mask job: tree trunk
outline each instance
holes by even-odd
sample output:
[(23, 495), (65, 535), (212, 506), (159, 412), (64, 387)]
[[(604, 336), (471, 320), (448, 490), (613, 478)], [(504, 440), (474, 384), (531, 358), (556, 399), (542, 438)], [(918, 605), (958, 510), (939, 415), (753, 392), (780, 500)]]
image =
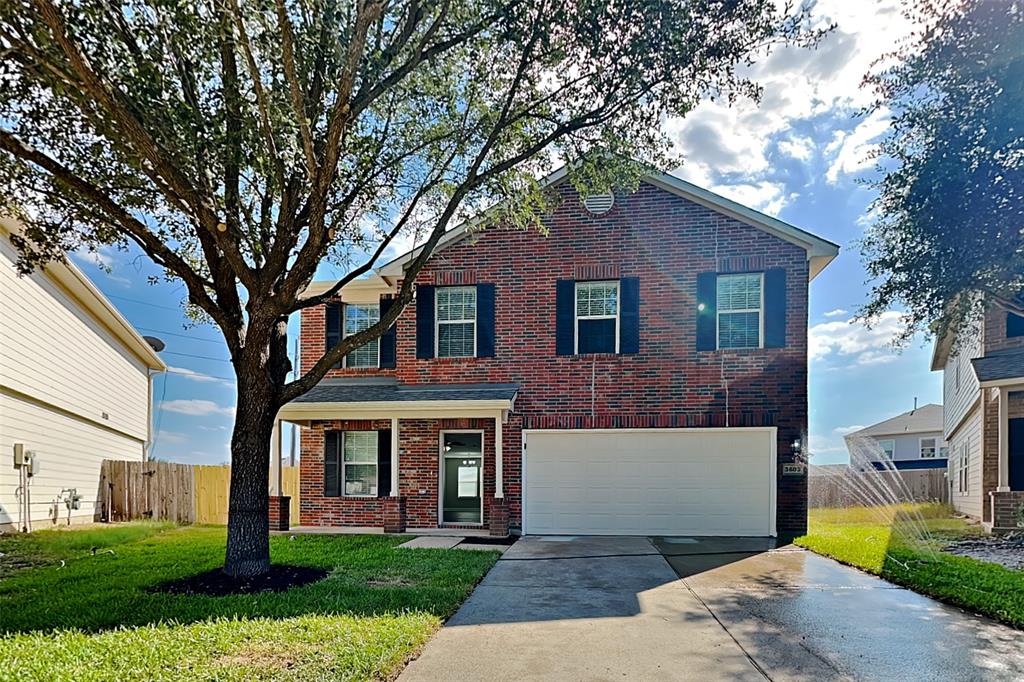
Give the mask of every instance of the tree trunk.
[(263, 372), (258, 370), (246, 379), (239, 373), (235, 422), (231, 443), (231, 469), (227, 545), (224, 572), (232, 577), (249, 577), (266, 573), (270, 567), (269, 542), (269, 479), (272, 435), (276, 411), (269, 386), (265, 379), (258, 378)]

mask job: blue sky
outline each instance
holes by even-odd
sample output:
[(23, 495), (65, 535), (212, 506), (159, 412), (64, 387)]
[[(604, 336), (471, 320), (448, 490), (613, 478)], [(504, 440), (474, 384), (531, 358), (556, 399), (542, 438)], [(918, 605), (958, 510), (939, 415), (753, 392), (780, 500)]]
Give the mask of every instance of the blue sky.
[[(899, 322), (899, 312), (889, 312), (871, 329), (851, 320), (868, 293), (856, 241), (863, 233), (872, 192), (860, 182), (872, 174), (868, 153), (886, 125), (885, 115), (856, 116), (871, 96), (858, 85), (875, 59), (892, 50), (909, 29), (895, 2), (853, 3), (843, 0), (822, 0), (814, 6), (816, 22), (838, 22), (838, 28), (817, 51), (783, 50), (754, 66), (750, 74), (765, 87), (761, 105), (743, 101), (731, 107), (706, 102), (684, 119), (666, 121), (664, 128), (687, 160), (677, 175), (841, 244), (841, 255), (812, 283), (810, 307), (810, 445), (814, 464), (847, 461), (842, 434), (910, 409), (916, 396), (921, 404), (941, 401), (941, 375), (929, 372), (930, 347), (918, 339), (900, 353), (890, 346)], [(142, 333), (160, 336), (168, 346), (163, 356), (173, 371), (156, 380), (154, 421), (157, 428), (154, 455), (163, 459), (196, 463), (226, 463), (234, 403), (232, 369), (218, 331), (211, 327), (186, 328), (180, 305), (184, 287), (172, 284), (148, 285), (146, 277), (161, 274), (141, 255), (105, 248), (96, 253), (75, 253), (76, 261)]]

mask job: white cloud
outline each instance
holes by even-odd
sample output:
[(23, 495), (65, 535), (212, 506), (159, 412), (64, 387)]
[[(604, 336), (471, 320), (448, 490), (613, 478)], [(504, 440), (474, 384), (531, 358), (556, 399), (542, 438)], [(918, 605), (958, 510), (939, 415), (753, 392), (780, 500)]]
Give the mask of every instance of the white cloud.
[(869, 328), (861, 321), (850, 320), (819, 323), (809, 329), (809, 359), (820, 360), (834, 355), (861, 365), (878, 364), (894, 361), (897, 357), (891, 343), (903, 327), (902, 314), (895, 311), (887, 311)]
[[(765, 150), (774, 143), (780, 152), (805, 162), (815, 158), (815, 140), (792, 133), (796, 122), (822, 117), (845, 121), (871, 101), (872, 92), (860, 86), (876, 59), (894, 50), (898, 42), (908, 36), (914, 26), (902, 13), (900, 0), (857, 3), (846, 0), (819, 0), (812, 5), (812, 23), (819, 28), (835, 22), (838, 29), (827, 36), (816, 50), (782, 47), (744, 72), (764, 88), (760, 104), (742, 100), (730, 106), (718, 101), (704, 101), (684, 119), (669, 119), (663, 128), (685, 160), (677, 174), (699, 185), (725, 184), (721, 174), (738, 176), (740, 183), (762, 178), (772, 170)], [(856, 169), (861, 158), (858, 154), (877, 136), (880, 120), (873, 117), (861, 131), (846, 134), (832, 149), (841, 155), (834, 177)]]
[(160, 430), (154, 435), (154, 442), (158, 442), (162, 445), (171, 444), (178, 444), (186, 442), (188, 438), (187, 434), (172, 431)]
[(847, 310), (841, 308), (837, 308), (830, 311), (824, 313), (824, 317), (835, 317), (847, 314)]
[(785, 204), (794, 199), (798, 196), (792, 193), (788, 195), (784, 193), (784, 187), (781, 183), (767, 182), (762, 182), (757, 184), (745, 183), (712, 186), (711, 190), (742, 204), (769, 214), (777, 214)]
[(203, 383), (224, 383), (230, 385), (234, 385), (234, 382), (195, 371), (187, 368), (170, 366), (167, 370), (172, 373), (183, 377), (188, 380)]
[(72, 253), (73, 257), (80, 262), (94, 264), (107, 270), (112, 269), (116, 263), (115, 257), (117, 252), (116, 249), (108, 245), (100, 246), (92, 250), (83, 245)]
[(808, 161), (814, 153), (815, 143), (810, 137), (795, 136), (781, 141), (778, 144), (779, 151), (797, 160), (804, 162)]
[(809, 435), (808, 449), (812, 456), (817, 455), (846, 452), (846, 448), (844, 444), (830, 437), (814, 434)]
[(224, 431), (228, 430), (228, 427), (223, 425), (213, 426), (199, 425), (198, 428), (204, 431), (214, 431), (212, 432), (220, 431)]
[(834, 433), (841, 435), (845, 435), (861, 430), (866, 426), (858, 424), (853, 425), (836, 427), (833, 429)]
[(861, 121), (852, 131), (836, 131), (831, 142), (826, 146), (825, 152), (833, 159), (826, 173), (826, 178), (830, 184), (836, 184), (842, 175), (852, 175), (871, 167), (874, 162), (872, 155), (876, 148), (880, 137), (887, 131), (891, 118), (888, 110), (883, 109), (872, 113)]
[(179, 399), (162, 402), (161, 407), (169, 411), (191, 416), (204, 416), (217, 414), (234, 415), (236, 409), (232, 407), (223, 407), (212, 401), (200, 399)]

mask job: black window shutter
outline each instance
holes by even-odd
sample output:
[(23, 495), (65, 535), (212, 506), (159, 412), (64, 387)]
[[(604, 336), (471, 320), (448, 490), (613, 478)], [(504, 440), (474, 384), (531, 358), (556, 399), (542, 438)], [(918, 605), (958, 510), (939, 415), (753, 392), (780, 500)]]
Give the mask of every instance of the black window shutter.
[(697, 275), (696, 345), (698, 351), (706, 351), (715, 350), (717, 346), (717, 318), (716, 314), (717, 296), (717, 272), (704, 272)]
[(786, 337), (786, 271), (782, 268), (768, 269), (764, 274), (764, 348), (780, 348), (785, 347)]
[(340, 495), (340, 477), (341, 473), (340, 458), (340, 449), (341, 434), (337, 431), (326, 431), (324, 437), (324, 496), (335, 497)]
[[(343, 306), (339, 303), (326, 303), (325, 326), (325, 352), (328, 351), (341, 341), (342, 337), (343, 315)], [(334, 365), (335, 368), (340, 367), (340, 362)]]
[(575, 355), (575, 280), (558, 280), (556, 284), (556, 355)]
[(477, 357), (493, 357), (495, 353), (495, 285), (491, 283), (485, 283), (476, 285), (476, 325)]
[[(397, 320), (396, 323), (391, 325), (380, 337), (379, 352), (379, 360), (381, 368), (396, 368), (396, 362)], [(380, 309), (380, 314), (382, 318), (387, 313), (394, 302), (393, 298), (381, 298), (379, 303)]]
[(1009, 311), (1007, 314), (1006, 327), (1007, 338), (1012, 338), (1024, 336), (1024, 316), (1018, 315)]
[(619, 353), (624, 354), (635, 354), (639, 352), (640, 331), (639, 308), (639, 279), (634, 277), (625, 277), (620, 280), (620, 326)]
[(416, 304), (416, 346), (418, 359), (430, 359), (434, 357), (435, 297), (435, 287), (431, 285), (417, 285)]
[(387, 429), (378, 431), (378, 497), (384, 497), (389, 496), (391, 492), (391, 430)]

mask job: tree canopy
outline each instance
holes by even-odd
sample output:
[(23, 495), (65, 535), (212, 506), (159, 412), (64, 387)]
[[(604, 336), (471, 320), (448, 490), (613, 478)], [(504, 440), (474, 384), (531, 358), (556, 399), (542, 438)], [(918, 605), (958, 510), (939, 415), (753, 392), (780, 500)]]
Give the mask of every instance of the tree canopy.
[(878, 96), (873, 109), (892, 111), (892, 126), (877, 152), (884, 174), (875, 185), (880, 192), (872, 207), (877, 217), (862, 243), (869, 275), (875, 280), (869, 302), (862, 311), (869, 319), (896, 305), (908, 310), (904, 339), (921, 329), (939, 333), (973, 319), (982, 307), (996, 301), (1019, 309), (1024, 288), (1024, 6), (1021, 2), (929, 0), (919, 2), (913, 11), (920, 29), (895, 56), (897, 63), (868, 77)]

